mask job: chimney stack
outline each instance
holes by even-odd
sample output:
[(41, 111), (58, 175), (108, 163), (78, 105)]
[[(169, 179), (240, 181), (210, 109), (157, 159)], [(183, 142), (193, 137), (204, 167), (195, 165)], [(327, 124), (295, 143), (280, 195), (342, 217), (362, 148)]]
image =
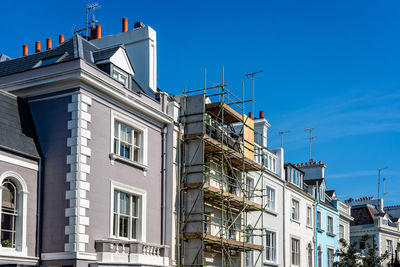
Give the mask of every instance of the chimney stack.
[(23, 56), (27, 56), (28, 54), (28, 45), (24, 44), (23, 47)]
[(123, 19), (122, 17), (122, 32), (127, 32), (128, 30), (128, 20), (125, 16)]
[(47, 40), (46, 50), (48, 50), (52, 49), (52, 39), (50, 38), (45, 39)]
[(101, 25), (96, 25), (96, 29), (95, 30), (96, 34), (95, 35), (95, 39), (100, 39), (101, 37)]
[(59, 35), (59, 44), (62, 44), (63, 43), (65, 39), (64, 35)]
[(41, 52), (41, 45), (40, 41), (36, 41), (35, 44), (35, 51), (36, 53)]
[(264, 118), (264, 112), (263, 111), (259, 111), (259, 118)]
[(251, 119), (253, 119), (253, 113), (251, 112), (250, 111), (248, 117)]

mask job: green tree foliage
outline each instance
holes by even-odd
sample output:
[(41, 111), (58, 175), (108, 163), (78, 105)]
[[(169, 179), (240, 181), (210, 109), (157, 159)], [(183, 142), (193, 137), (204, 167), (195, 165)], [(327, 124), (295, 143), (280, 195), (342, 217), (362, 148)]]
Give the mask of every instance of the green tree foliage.
[[(357, 267), (361, 266), (366, 267), (377, 267), (381, 266), (382, 262), (386, 260), (389, 256), (388, 251), (381, 255), (378, 255), (378, 248), (375, 242), (372, 239), (372, 242), (368, 242), (370, 238), (368, 235), (364, 235), (359, 242), (354, 242), (349, 244), (346, 240), (340, 239), (341, 248), (337, 250), (336, 254), (338, 257), (338, 261), (334, 263), (334, 267)], [(360, 247), (364, 248), (363, 254)]]

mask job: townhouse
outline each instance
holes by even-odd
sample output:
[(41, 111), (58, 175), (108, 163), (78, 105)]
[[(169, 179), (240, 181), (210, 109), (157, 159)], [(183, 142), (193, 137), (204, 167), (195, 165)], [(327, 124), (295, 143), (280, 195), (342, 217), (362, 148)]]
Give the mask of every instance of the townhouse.
[[(377, 254), (381, 255), (388, 251), (389, 257), (385, 260), (384, 265), (389, 265), (392, 261), (399, 256), (400, 242), (400, 225), (398, 221), (398, 213), (396, 213), (396, 207), (389, 207), (385, 208), (383, 199), (375, 199), (372, 197), (365, 197), (357, 199), (350, 199), (346, 200), (346, 203), (351, 206), (351, 214), (354, 220), (351, 224), (350, 231), (350, 242), (358, 241), (365, 235), (369, 236), (368, 242), (372, 245), (372, 243), (375, 243), (378, 249)], [(361, 250), (365, 254), (366, 245), (364, 244), (359, 244)]]
[(173, 189), (176, 170), (165, 165), (176, 163), (174, 150), (167, 151), (167, 145), (176, 144), (178, 130), (172, 122), (176, 117), (177, 107), (166, 94), (157, 89), (156, 32), (139, 22), (129, 31), (127, 19), (123, 19), (123, 31), (117, 34), (101, 38), (101, 26), (97, 25), (86, 38), (76, 34), (67, 40), (60, 34), (58, 46), (52, 47), (52, 39), (47, 39), (46, 50), (42, 51), (40, 42), (36, 42), (34, 53), (30, 54), (27, 44), (23, 46), (23, 56), (15, 59), (2, 55), (0, 59), (0, 168), (2, 203), (2, 216), (0, 262), (4, 264), (38, 264), (56, 266), (86, 266), (93, 263), (99, 266), (107, 264), (145, 266), (169, 266), (172, 262), (170, 248), (175, 245), (172, 225), (175, 219), (170, 207), (164, 204), (174, 202)]

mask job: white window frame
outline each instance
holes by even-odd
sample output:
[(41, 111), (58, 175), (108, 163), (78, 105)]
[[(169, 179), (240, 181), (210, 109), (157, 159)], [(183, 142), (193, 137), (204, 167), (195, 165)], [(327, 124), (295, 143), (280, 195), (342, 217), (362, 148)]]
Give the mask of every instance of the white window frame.
[[(18, 214), (19, 218), (17, 222), (16, 229), (16, 243), (15, 248), (1, 247), (0, 245), (0, 254), (3, 256), (27, 256), (27, 244), (26, 246), (27, 238), (27, 200), (29, 192), (25, 181), (22, 176), (15, 172), (11, 171), (7, 171), (0, 175), (0, 184), (1, 186), (6, 178), (7, 178), (16, 184), (18, 192), (17, 198)], [(2, 188), (0, 185), (0, 200), (2, 200)]]
[(339, 240), (342, 238), (345, 238), (345, 233), (344, 235), (345, 229), (345, 228), (343, 224), (339, 224), (338, 228)]
[[(291, 254), (291, 265), (294, 266), (300, 266), (301, 261), (300, 240), (301, 239), (291, 238), (291, 242), (290, 244), (291, 250), (290, 248)], [(298, 251), (294, 251), (293, 248), (293, 241), (296, 241), (297, 243), (297, 247), (296, 247)]]
[[(277, 261), (277, 232), (269, 229), (266, 229), (265, 242), (265, 261), (271, 263), (276, 263)], [(267, 245), (267, 237), (270, 233), (271, 235), (273, 244), (269, 247)], [(270, 255), (272, 255), (272, 259), (267, 259), (267, 253), (266, 253), (269, 248), (270, 251)]]
[(309, 245), (308, 243), (307, 250), (307, 265), (308, 267), (312, 267), (313, 265), (313, 247), (311, 243)]
[[(290, 216), (291, 220), (297, 221), (297, 223), (300, 219), (300, 201), (297, 199), (293, 198), (291, 199), (291, 203)], [(293, 218), (293, 212), (294, 202), (297, 202), (297, 208), (295, 210), (295, 218)]]
[[(110, 187), (110, 221), (109, 234), (110, 238), (122, 240), (130, 240), (135, 241), (146, 242), (146, 228), (147, 222), (146, 218), (147, 196), (147, 192), (144, 190), (118, 182), (112, 180)], [(139, 225), (140, 223), (137, 240), (132, 238), (131, 239), (131, 235), (127, 238), (116, 236), (113, 235), (113, 231), (114, 209), (114, 192), (115, 190), (124, 192), (128, 194), (136, 196), (141, 199), (138, 201), (139, 207)]]
[[(266, 208), (271, 211), (276, 211), (276, 190), (275, 188), (268, 185), (266, 187), (266, 199), (267, 203), (266, 204)], [(271, 196), (268, 196), (268, 188), (273, 194), (272, 199), (268, 198)], [(271, 209), (270, 204), (271, 203), (273, 203), (273, 207)]]
[[(113, 78), (115, 80), (122, 84), (126, 87), (130, 86), (129, 85), (129, 74), (119, 68), (114, 65), (112, 65), (111, 68), (111, 75)], [(121, 76), (124, 76), (126, 78), (125, 83), (122, 81), (120, 79)], [(118, 77), (114, 77), (114, 74), (118, 75), (116, 76)]]
[[(136, 165), (147, 167), (148, 163), (148, 127), (145, 126), (129, 116), (123, 114), (119, 112), (113, 110), (111, 113), (111, 133), (110, 148), (111, 154), (120, 159), (128, 161)], [(140, 162), (136, 162), (130, 159), (125, 158), (114, 152), (114, 124), (116, 120), (128, 126), (141, 131), (142, 135), (142, 151), (141, 155), (142, 161)], [(133, 144), (132, 146), (132, 155), (133, 153)], [(132, 137), (132, 143), (133, 141), (133, 135)]]
[(393, 240), (389, 239), (386, 239), (386, 250), (389, 254), (390, 252), (390, 255), (393, 255), (394, 252), (393, 247)]
[[(334, 248), (328, 247), (327, 250), (327, 267), (333, 267), (333, 265), (335, 261), (335, 252)], [(332, 256), (332, 258), (329, 257)]]
[[(334, 220), (333, 216), (327, 215), (327, 233), (330, 234), (334, 234)], [(330, 223), (331, 220), (331, 225)]]
[(312, 227), (313, 217), (312, 212), (313, 214), (312, 209), (312, 207), (308, 205), (307, 204), (307, 208), (306, 215), (307, 215), (306, 224), (307, 226)]
[(317, 220), (316, 222), (317, 230), (322, 230), (322, 212), (318, 210), (317, 213)]

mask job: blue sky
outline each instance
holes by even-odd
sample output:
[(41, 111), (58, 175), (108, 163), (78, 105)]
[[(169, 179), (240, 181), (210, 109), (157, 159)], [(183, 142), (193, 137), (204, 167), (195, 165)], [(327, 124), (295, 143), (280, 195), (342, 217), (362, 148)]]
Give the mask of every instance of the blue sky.
[[(318, 137), (313, 144), (313, 159), (327, 163), (326, 175), (328, 187), (336, 190), (341, 199), (377, 195), (377, 168), (389, 166), (382, 174), (386, 179), (386, 204), (399, 204), (400, 172), (399, 159), (400, 141), (400, 80), (399, 76), (400, 20), (398, 15), (400, 1), (346, 1), (295, 1), (281, 0), (269, 1), (137, 1), (103, 0), (96, 16), (103, 28), (103, 36), (121, 31), (121, 17), (128, 17), (132, 28), (134, 21), (141, 21), (157, 30), (158, 46), (158, 65), (159, 87), (173, 94), (182, 93), (184, 86), (200, 89), (203, 85), (203, 70), (207, 67), (207, 82), (209, 86), (221, 82), (221, 67), (225, 66), (225, 80), (232, 91), (241, 94), (241, 82), (245, 81), (246, 97), (251, 97), (251, 82), (244, 77), (246, 72), (264, 70), (256, 78), (256, 111), (263, 110), (271, 125), (269, 132), (269, 147), (274, 148), (280, 145), (280, 140), (277, 132), (283, 130), (292, 131), (283, 139), (287, 162), (305, 162), (308, 158), (308, 147), (304, 127), (316, 127), (314, 134)], [(0, 52), (16, 58), (22, 54), (22, 44), (28, 44), (32, 53), (36, 39), (44, 43), (47, 36), (57, 40), (58, 33), (70, 36), (74, 25), (83, 26), (85, 19), (85, 1), (44, 1), (33, 1), (3, 2), (0, 20)]]

